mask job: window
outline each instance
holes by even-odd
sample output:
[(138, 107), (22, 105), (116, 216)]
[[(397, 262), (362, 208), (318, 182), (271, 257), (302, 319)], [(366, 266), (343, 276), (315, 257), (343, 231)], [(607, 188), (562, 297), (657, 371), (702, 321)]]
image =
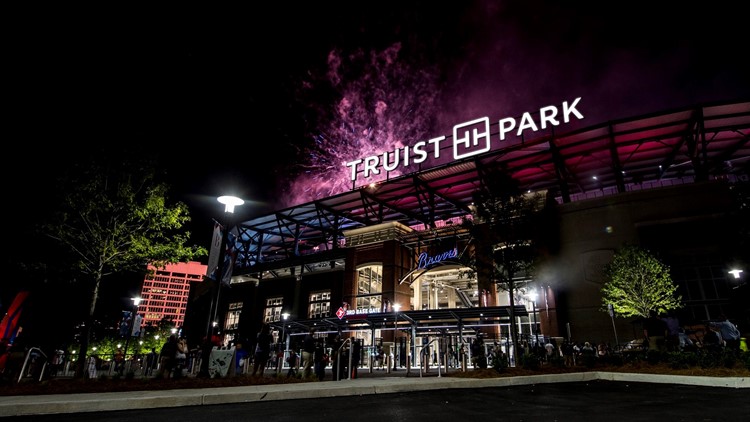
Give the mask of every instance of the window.
[(266, 304), (264, 312), (264, 322), (268, 323), (280, 321), (281, 317), (283, 302), (283, 297), (276, 297), (274, 298), (269, 298), (266, 300)]
[(229, 310), (226, 315), (224, 327), (225, 330), (235, 330), (238, 328), (240, 316), (242, 309), (243, 302), (235, 302), (229, 304)]
[(324, 291), (322, 292), (317, 292), (311, 293), (309, 299), (308, 318), (312, 319), (317, 318), (324, 318), (330, 316), (330, 308), (331, 291)]
[(356, 309), (375, 309), (380, 310), (382, 305), (382, 266), (381, 264), (363, 266), (358, 269)]

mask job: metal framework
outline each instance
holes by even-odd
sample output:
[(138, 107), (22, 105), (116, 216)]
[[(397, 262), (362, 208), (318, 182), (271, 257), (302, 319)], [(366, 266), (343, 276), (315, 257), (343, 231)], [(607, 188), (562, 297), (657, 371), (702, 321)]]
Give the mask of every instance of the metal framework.
[[(279, 321), (270, 324), (272, 327), (290, 334), (299, 333), (306, 333), (313, 329), (320, 333), (329, 332), (339, 333), (343, 332), (398, 329), (398, 330), (415, 328), (420, 334), (433, 333), (455, 333), (460, 331), (466, 334), (475, 333), (486, 326), (494, 327), (501, 323), (510, 323), (510, 306), (495, 306), (492, 307), (443, 309), (391, 312), (368, 314), (349, 315), (341, 319), (333, 317), (295, 321)], [(513, 309), (515, 317), (528, 316), (528, 312), (524, 305), (516, 305)]]
[(389, 178), (372, 186), (366, 186), (250, 219), (239, 224), (238, 255), (234, 275), (257, 274), (297, 262), (300, 272), (305, 264), (325, 262), (340, 255), (335, 253), (345, 242), (345, 231), (387, 222), (397, 222), (415, 229), (415, 234), (446, 230), (469, 214), (474, 195), (487, 171), (501, 167), (517, 181), (524, 190), (551, 192), (560, 203), (656, 187), (715, 179), (726, 179), (731, 182), (748, 181), (750, 157), (750, 101), (704, 105), (615, 121), (564, 133), (549, 133), (474, 157), (410, 174)]

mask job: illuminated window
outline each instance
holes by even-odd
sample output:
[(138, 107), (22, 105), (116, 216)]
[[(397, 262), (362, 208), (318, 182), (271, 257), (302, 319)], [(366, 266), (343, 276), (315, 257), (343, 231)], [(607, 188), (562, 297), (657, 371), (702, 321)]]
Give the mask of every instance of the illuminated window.
[(382, 303), (382, 265), (378, 264), (361, 266), (358, 270), (356, 306), (356, 309), (381, 309)]
[(229, 310), (226, 315), (224, 327), (225, 330), (237, 330), (239, 323), (240, 315), (242, 311), (243, 302), (235, 302), (229, 304)]
[(266, 301), (266, 305), (264, 311), (264, 322), (268, 323), (280, 321), (281, 317), (283, 302), (283, 297), (275, 297), (273, 298), (268, 298)]
[(330, 303), (331, 295), (331, 291), (325, 291), (321, 292), (317, 292), (311, 293), (309, 299), (308, 318), (312, 319), (317, 318), (323, 318), (331, 316), (330, 311), (331, 307)]

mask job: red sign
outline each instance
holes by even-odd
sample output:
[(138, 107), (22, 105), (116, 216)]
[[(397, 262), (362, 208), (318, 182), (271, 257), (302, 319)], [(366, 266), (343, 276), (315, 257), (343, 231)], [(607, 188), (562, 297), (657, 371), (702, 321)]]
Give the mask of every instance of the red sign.
[(336, 316), (340, 319), (341, 319), (345, 316), (346, 312), (344, 308), (342, 307), (340, 307), (336, 312)]

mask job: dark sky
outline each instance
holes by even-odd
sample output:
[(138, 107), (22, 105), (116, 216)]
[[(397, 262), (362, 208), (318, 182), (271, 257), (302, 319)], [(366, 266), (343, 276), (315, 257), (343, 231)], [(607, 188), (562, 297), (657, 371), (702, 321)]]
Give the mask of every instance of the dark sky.
[[(332, 117), (339, 101), (359, 91), (381, 91), (394, 111), (399, 100), (420, 114), (403, 117), (390, 132), (407, 143), (442, 134), (453, 123), (487, 115), (498, 119), (581, 97), (586, 125), (710, 101), (750, 97), (750, 66), (747, 59), (745, 14), (736, 6), (705, 4), (698, 9), (681, 2), (618, 2), (605, 4), (532, 0), (521, 2), (497, 1), (438, 2), (424, 1), (364, 1), (284, 2), (238, 9), (200, 6), (97, 8), (30, 8), (7, 14), (10, 29), (6, 86), (9, 92), (11, 135), (8, 139), (30, 161), (64, 163), (64, 152), (102, 142), (127, 148), (142, 144), (163, 157), (178, 196), (189, 204), (204, 225), (206, 215), (222, 211), (212, 198), (232, 192), (251, 201), (240, 212), (252, 216), (303, 199), (288, 180), (302, 169), (318, 170), (327, 163), (323, 156), (348, 140), (335, 138), (321, 154), (315, 154), (314, 134), (331, 134), (335, 125), (354, 123)], [(354, 56), (378, 53), (380, 61), (395, 44), (400, 48), (390, 59), (398, 64), (398, 70)], [(328, 62), (332, 50), (349, 62), (336, 70), (337, 85)], [(23, 181), (24, 189), (44, 182), (45, 165)], [(417, 79), (431, 79), (424, 91), (414, 89)], [(369, 114), (369, 104), (380, 97), (367, 97), (361, 114)], [(347, 173), (337, 161), (333, 178)]]
[[(747, 57), (747, 14), (738, 2), (699, 3), (699, 7), (680, 2), (441, 1), (286, 1), (241, 7), (176, 4), (163, 6), (129, 4), (79, 7), (40, 5), (4, 6), (6, 128), (4, 178), (9, 196), (29, 207), (45, 207), (44, 196), (51, 176), (78, 151), (99, 143), (121, 148), (145, 147), (160, 158), (174, 188), (174, 196), (190, 206), (196, 243), (209, 246), (212, 222), (224, 210), (213, 198), (231, 192), (249, 201), (237, 211), (240, 219), (262, 214), (306, 198), (333, 193), (342, 186), (326, 183), (346, 175), (340, 161), (359, 153), (346, 134), (374, 129), (371, 147), (392, 149), (394, 140), (406, 144), (443, 134), (453, 124), (487, 115), (495, 120), (581, 97), (586, 125), (709, 102), (750, 98), (750, 61)], [(383, 121), (373, 118), (376, 103), (386, 103), (390, 114)], [(345, 117), (339, 111), (343, 99), (355, 105)], [(33, 214), (23, 213), (23, 220), (33, 220)]]

